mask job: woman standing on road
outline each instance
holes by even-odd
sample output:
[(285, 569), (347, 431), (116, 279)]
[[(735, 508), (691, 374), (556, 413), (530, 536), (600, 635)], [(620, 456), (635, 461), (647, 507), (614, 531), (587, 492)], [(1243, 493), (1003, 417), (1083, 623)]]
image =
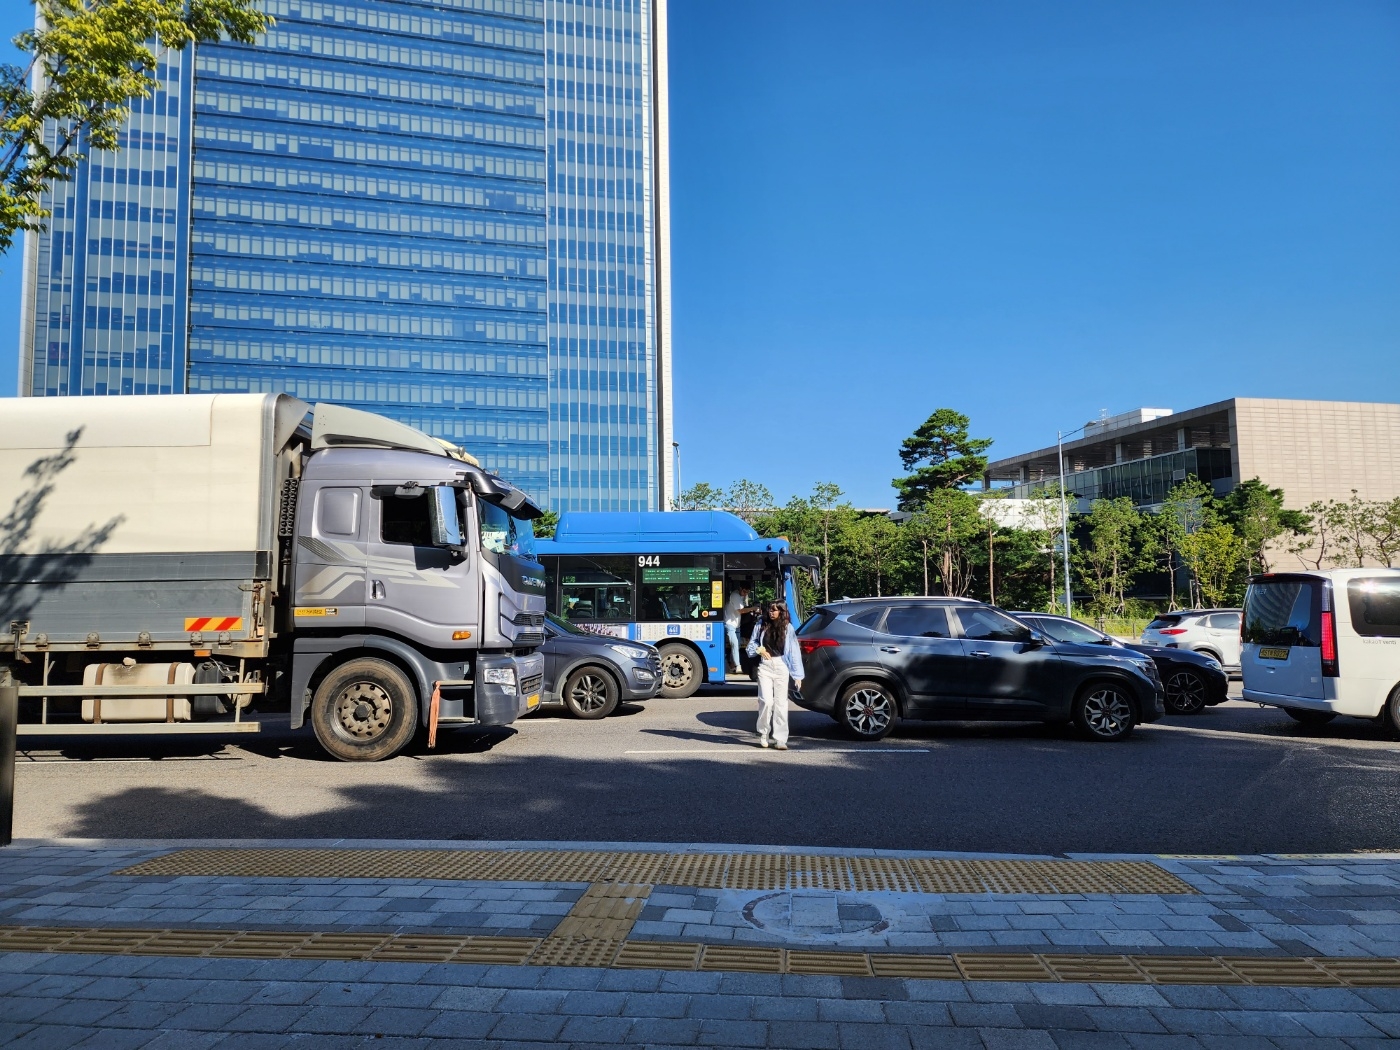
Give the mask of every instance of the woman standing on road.
[(790, 675), (799, 689), (804, 673), (798, 641), (785, 602), (776, 601), (769, 604), (764, 614), (756, 624), (747, 648), (748, 656), (760, 658), (757, 674), (759, 701), (757, 728), (760, 747), (768, 748), (771, 740), (777, 750), (788, 750), (788, 684)]

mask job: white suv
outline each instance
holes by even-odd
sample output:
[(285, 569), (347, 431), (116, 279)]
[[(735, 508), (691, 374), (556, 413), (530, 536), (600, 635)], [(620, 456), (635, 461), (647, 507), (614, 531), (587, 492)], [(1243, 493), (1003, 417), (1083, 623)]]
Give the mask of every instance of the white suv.
[(1195, 651), (1216, 661), (1229, 673), (1239, 675), (1241, 654), (1241, 609), (1204, 609), (1160, 614), (1148, 624), (1141, 636), (1141, 644)]
[(1332, 720), (1338, 714), (1378, 719), (1400, 734), (1400, 569), (1342, 569), (1261, 575), (1250, 579), (1245, 601), (1242, 664), (1245, 700), (1281, 707), (1300, 722), (1316, 724)]

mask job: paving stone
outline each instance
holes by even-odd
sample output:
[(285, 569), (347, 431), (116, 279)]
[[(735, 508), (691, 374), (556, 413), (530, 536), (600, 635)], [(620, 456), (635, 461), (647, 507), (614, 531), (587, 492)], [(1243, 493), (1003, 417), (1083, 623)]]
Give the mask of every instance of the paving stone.
[(735, 1047), (762, 1047), (768, 1043), (768, 1025), (762, 1021), (707, 1018), (700, 1021), (698, 1040), (701, 1045)]
[(1017, 1005), (1013, 1008), (1026, 1028), (1078, 1030), (1083, 1031), (1094, 1030), (1096, 1026), (1087, 1012), (1081, 1007), (1031, 1003)]
[(795, 1048), (806, 1048), (806, 1050), (837, 1050), (840, 1046), (838, 1029), (835, 1025), (804, 1020), (774, 1020), (769, 1022), (769, 1045), (774, 1047)]
[(997, 1028), (979, 1028), (978, 1032), (987, 1050), (1055, 1050), (1055, 1044), (1047, 1032)]
[(1024, 1026), (1013, 1005), (1001, 1003), (953, 1003), (947, 1004), (954, 1024), (961, 1027), (990, 1028), (1018, 1028)]
[(748, 996), (713, 994), (696, 994), (690, 996), (686, 1016), (699, 1019), (715, 1019), (748, 1020), (754, 1016), (754, 997)]
[(1130, 1050), (1130, 1045), (1124, 1035), (1118, 1033), (1074, 1030), (1052, 1030), (1048, 1033), (1059, 1050)]
[(1373, 1026), (1361, 1014), (1325, 1011), (1310, 1011), (1291, 1015), (1295, 1019), (1312, 1034), (1316, 1036), (1351, 1037), (1373, 1037), (1385, 1034)]
[(909, 1050), (910, 1042), (906, 1031), (901, 1027), (880, 1024), (856, 1023), (848, 1023), (837, 1024), (840, 1047), (844, 1050)]
[(595, 1043), (616, 1045), (624, 1042), (633, 1024), (631, 1019), (619, 1017), (598, 1017), (574, 1016), (567, 1020), (558, 1037), (559, 1041), (573, 1043)]
[(516, 1039), (535, 1042), (554, 1042), (569, 1019), (551, 1014), (530, 1014), (522, 1013), (503, 1016), (491, 1031), (491, 1038), (495, 1040), (505, 1040)]
[(885, 1016), (881, 1003), (867, 1000), (832, 1000), (824, 999), (818, 1001), (818, 1019), (824, 1021), (834, 1021), (862, 1022), (878, 1024), (884, 1022)]

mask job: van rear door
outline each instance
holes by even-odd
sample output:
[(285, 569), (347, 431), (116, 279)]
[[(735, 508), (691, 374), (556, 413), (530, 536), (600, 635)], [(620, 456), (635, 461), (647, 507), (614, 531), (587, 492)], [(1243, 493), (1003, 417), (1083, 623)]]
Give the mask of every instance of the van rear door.
[(1246, 700), (1267, 700), (1272, 697), (1320, 700), (1324, 698), (1321, 659), (1321, 596), (1325, 581), (1312, 576), (1279, 574), (1253, 578), (1246, 593), (1242, 636), (1241, 668)]

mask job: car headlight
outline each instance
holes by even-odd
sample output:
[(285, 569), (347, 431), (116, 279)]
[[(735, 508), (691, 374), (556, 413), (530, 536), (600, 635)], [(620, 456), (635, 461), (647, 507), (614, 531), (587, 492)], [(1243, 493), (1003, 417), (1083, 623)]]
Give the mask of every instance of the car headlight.
[(630, 659), (637, 660), (642, 660), (647, 659), (648, 654), (647, 650), (637, 647), (618, 644), (609, 644), (608, 648)]
[(486, 684), (508, 685), (514, 685), (516, 681), (514, 668), (508, 667), (485, 668), (483, 680)]

